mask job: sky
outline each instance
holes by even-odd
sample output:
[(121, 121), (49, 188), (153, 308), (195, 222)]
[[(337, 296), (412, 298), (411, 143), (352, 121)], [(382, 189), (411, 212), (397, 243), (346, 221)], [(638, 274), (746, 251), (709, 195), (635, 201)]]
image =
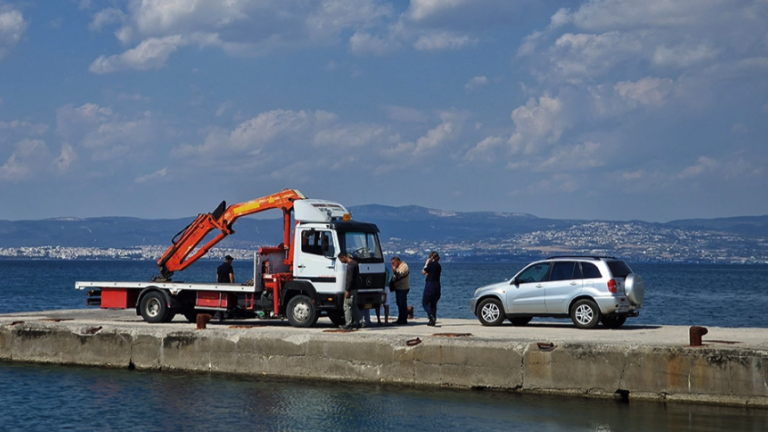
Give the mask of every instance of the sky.
[(346, 205), (415, 205), (451, 211), (521, 212), (549, 218), (658, 221), (768, 214), (768, 0), (396, 0), (0, 0), (0, 219), (19, 220), (64, 217), (127, 216), (145, 218), (180, 218), (213, 211), (220, 201), (243, 202), (289, 188)]

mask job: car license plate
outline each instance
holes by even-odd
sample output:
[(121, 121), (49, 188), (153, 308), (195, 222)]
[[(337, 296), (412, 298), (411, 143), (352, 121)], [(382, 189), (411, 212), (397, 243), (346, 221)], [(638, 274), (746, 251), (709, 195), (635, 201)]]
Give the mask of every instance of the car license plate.
[(620, 305), (617, 311), (619, 313), (625, 313), (629, 311), (629, 306), (627, 305), (622, 305), (621, 307)]

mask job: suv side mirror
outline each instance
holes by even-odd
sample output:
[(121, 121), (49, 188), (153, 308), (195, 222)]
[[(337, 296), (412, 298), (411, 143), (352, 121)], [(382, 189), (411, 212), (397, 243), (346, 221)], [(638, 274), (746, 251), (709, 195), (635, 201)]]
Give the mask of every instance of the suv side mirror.
[(511, 280), (511, 284), (514, 284), (515, 286), (519, 286), (520, 281), (519, 280), (517, 277), (515, 277)]

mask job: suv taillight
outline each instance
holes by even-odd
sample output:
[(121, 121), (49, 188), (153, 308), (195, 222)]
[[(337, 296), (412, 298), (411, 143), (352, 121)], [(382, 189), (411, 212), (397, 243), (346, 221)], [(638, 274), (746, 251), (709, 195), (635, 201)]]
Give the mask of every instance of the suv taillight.
[(618, 292), (617, 291), (617, 282), (614, 280), (616, 279), (610, 279), (607, 284), (609, 292), (614, 293)]

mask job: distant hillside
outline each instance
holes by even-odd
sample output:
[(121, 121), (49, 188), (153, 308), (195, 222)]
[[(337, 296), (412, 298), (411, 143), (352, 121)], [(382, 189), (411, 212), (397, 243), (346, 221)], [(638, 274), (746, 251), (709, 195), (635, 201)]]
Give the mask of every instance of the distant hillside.
[(708, 219), (695, 219), (677, 220), (666, 223), (667, 226), (678, 227), (689, 229), (709, 230), (730, 232), (750, 236), (768, 236), (768, 214), (761, 216), (748, 216)]
[[(393, 207), (380, 205), (364, 205), (350, 208), (354, 219), (376, 223), (381, 229), (383, 240), (395, 239), (432, 242), (495, 239), (539, 231), (564, 231), (575, 225), (581, 225), (600, 221), (546, 219), (523, 213), (465, 212), (454, 212), (431, 209), (418, 206)], [(194, 218), (152, 220), (126, 217), (102, 217), (84, 219), (70, 218), (18, 221), (0, 221), (0, 247), (10, 248), (48, 246), (119, 248), (147, 245), (170, 245), (172, 238)], [(634, 221), (630, 223), (656, 230), (661, 228), (727, 232), (754, 237), (759, 236), (768, 237), (768, 215), (760, 216), (707, 219), (678, 220), (663, 224)], [(222, 243), (221, 247), (246, 248), (255, 245), (276, 245), (282, 241), (281, 227), (283, 222), (279, 219), (262, 219), (242, 218), (235, 225), (236, 235), (230, 236)]]

